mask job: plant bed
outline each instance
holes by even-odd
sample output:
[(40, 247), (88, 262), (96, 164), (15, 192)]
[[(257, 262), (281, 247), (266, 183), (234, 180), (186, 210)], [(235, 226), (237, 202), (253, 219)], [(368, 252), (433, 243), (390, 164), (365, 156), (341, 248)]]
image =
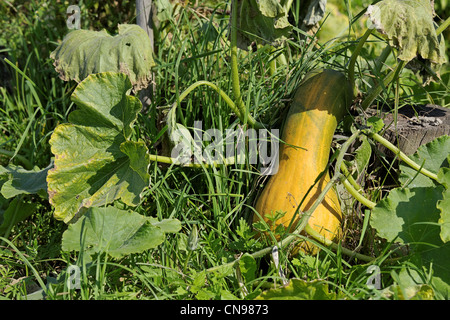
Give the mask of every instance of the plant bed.
[[(156, 17), (161, 20), (155, 35), (155, 51), (151, 52), (148, 37), (136, 24), (118, 24), (116, 35), (83, 27), (56, 38), (47, 65), (57, 67), (51, 75), (53, 91), (44, 87), (25, 66), (6, 60), (16, 81), (15, 98), (4, 95), (0, 129), (8, 135), (0, 147), (2, 158), (0, 169), (0, 296), (12, 299), (170, 299), (182, 300), (257, 299), (449, 299), (450, 279), (446, 267), (450, 258), (450, 199), (449, 136), (439, 136), (426, 144), (423, 132), (419, 149), (404, 153), (398, 142), (385, 139), (393, 129), (393, 137), (399, 134), (405, 92), (399, 89), (404, 77), (403, 68), (418, 55), (433, 70), (445, 63), (438, 36), (450, 24), (450, 20), (433, 29), (432, 10), (426, 1), (383, 0), (366, 9), (371, 21), (364, 35), (349, 29), (348, 35), (324, 44), (313, 35), (300, 32), (299, 2), (273, 0), (229, 1), (207, 11), (166, 1), (167, 7), (157, 7)], [(420, 119), (428, 129), (443, 123), (434, 114), (415, 110), (407, 119)], [(387, 111), (365, 113), (368, 106), (390, 101), (394, 92), (393, 120)], [(34, 294), (8, 280), (26, 277), (42, 288)], [(147, 108), (138, 98), (150, 75), (153, 94)], [(375, 42), (384, 47), (382, 55), (368, 56), (366, 50)], [(349, 210), (344, 211), (342, 199), (329, 195), (346, 190)], [(402, 46), (418, 38), (428, 41), (429, 45)], [(317, 248), (313, 253), (296, 249), (303, 244)], [(398, 23), (406, 23), (403, 29), (414, 32), (396, 34)], [(396, 158), (379, 153), (380, 146), (386, 147)], [(71, 89), (57, 95), (64, 81)], [(387, 169), (379, 179), (372, 179), (381, 170)], [(325, 223), (337, 214), (337, 223)], [(46, 253), (44, 247), (52, 248), (52, 254)]]

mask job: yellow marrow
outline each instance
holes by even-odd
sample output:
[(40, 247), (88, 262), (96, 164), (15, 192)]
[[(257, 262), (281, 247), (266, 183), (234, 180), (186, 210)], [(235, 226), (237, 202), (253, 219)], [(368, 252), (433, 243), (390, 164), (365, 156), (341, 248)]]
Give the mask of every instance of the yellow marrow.
[[(276, 174), (270, 177), (267, 184), (257, 200), (255, 206), (256, 211), (269, 223), (269, 215), (274, 215), (278, 210), (287, 213), (272, 226), (274, 230), (279, 223), (287, 227), (295, 227), (301, 215), (294, 216), (298, 206), (302, 201), (301, 212), (309, 209), (330, 179), (327, 171), (307, 195), (308, 190), (313, 186), (316, 179), (326, 168), (329, 160), (330, 150), (333, 136), (338, 123), (346, 113), (352, 98), (352, 91), (346, 78), (342, 73), (331, 70), (317, 70), (307, 76), (297, 90), (286, 118), (281, 137), (285, 143), (280, 144), (279, 170)], [(338, 197), (334, 189), (330, 189), (325, 198), (313, 213), (309, 220), (309, 225), (322, 235), (331, 240), (340, 237), (341, 231), (342, 213)], [(254, 222), (259, 221), (259, 216), (254, 214)]]

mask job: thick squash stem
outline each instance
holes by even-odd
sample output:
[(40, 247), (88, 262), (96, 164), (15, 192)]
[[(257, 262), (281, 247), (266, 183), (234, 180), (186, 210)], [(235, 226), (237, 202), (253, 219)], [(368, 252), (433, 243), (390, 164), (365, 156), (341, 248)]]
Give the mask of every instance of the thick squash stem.
[[(244, 119), (242, 114), (230, 97), (222, 90), (216, 85), (208, 81), (197, 81), (184, 90), (179, 96), (178, 101), (180, 102), (184, 100), (192, 91), (198, 87), (203, 85), (208, 86), (215, 90), (224, 100), (230, 108), (240, 119), (244, 124)], [(234, 157), (230, 157), (210, 164), (205, 164), (193, 163), (183, 164), (183, 166), (192, 168), (213, 167), (217, 167), (221, 165), (231, 165), (235, 163)], [(177, 164), (177, 160), (173, 158), (169, 157), (150, 154), (150, 161), (154, 161), (169, 164)], [(247, 123), (252, 127), (256, 129), (260, 129), (265, 128), (265, 125), (257, 121), (249, 114), (247, 117)], [(177, 107), (177, 103), (174, 103), (173, 107)], [(1, 154), (1, 148), (0, 151)]]
[(403, 161), (409, 166), (417, 171), (430, 178), (433, 180), (437, 181), (438, 179), (437, 175), (425, 169), (420, 165), (416, 163), (400, 150), (387, 140), (378, 134), (376, 133), (370, 132), (368, 135), (369, 137), (378, 142), (393, 152)]
[[(214, 161), (210, 164), (196, 163), (192, 163), (182, 164), (183, 167), (196, 168), (200, 168), (204, 167), (206, 168), (213, 167), (217, 167), (223, 165), (233, 165), (235, 162), (235, 157), (229, 157), (219, 161)], [(168, 164), (178, 164), (178, 160), (174, 158), (163, 156), (150, 154), (149, 156), (150, 160), (151, 161), (163, 163)]]
[(352, 185), (354, 189), (358, 191), (362, 189), (354, 179), (349, 171), (347, 167), (344, 163), (341, 163), (340, 171), (341, 169), (341, 171), (344, 175), (346, 179)]
[[(293, 241), (298, 238), (299, 235), (303, 230), (315, 240), (335, 250), (340, 246), (329, 239), (327, 239), (308, 225), (309, 218), (325, 197), (326, 193), (336, 184), (339, 179), (343, 180), (344, 184), (348, 190), (353, 190), (353, 196), (359, 201), (371, 209), (377, 204), (360, 195), (350, 182), (338, 171), (342, 169), (343, 158), (346, 151), (354, 140), (362, 133), (358, 130), (342, 145), (337, 158), (335, 173), (323, 190), (310, 209), (303, 213), (302, 218), (294, 232), (290, 235), (275, 244), (280, 248), (285, 248)], [(389, 142), (375, 133), (369, 133), (368, 136), (381, 143), (399, 156), (404, 161), (413, 168), (433, 179), (437, 179), (436, 175), (421, 167), (415, 163)], [(374, 261), (376, 258), (357, 253), (351, 250), (341, 247), (342, 253), (349, 256), (354, 257), (362, 261), (369, 262)], [(223, 265), (210, 268), (205, 271), (209, 272), (213, 272), (226, 267), (234, 267), (238, 265), (240, 259), (237, 259), (232, 262)], [(271, 246), (258, 251), (251, 254), (255, 259), (266, 255), (271, 252), (273, 247)]]
[[(390, 150), (409, 166), (415, 170), (436, 181), (438, 180), (437, 175), (424, 168), (412, 160), (405, 154), (391, 143), (377, 133), (370, 132), (366, 134), (374, 140), (378, 142)], [(363, 196), (359, 191), (357, 191), (361, 189), (353, 179), (344, 163), (340, 162), (336, 168), (339, 168), (343, 174), (341, 181), (348, 192), (358, 201), (370, 209), (373, 209), (376, 205), (376, 203), (371, 201)], [(346, 141), (346, 143), (354, 141), (354, 140), (362, 131), (358, 130)]]
[(376, 205), (376, 203), (368, 199), (361, 194), (358, 190), (362, 189), (356, 184), (356, 183), (344, 163), (342, 163), (340, 168), (344, 175), (341, 177), (341, 181), (348, 192), (358, 201), (362, 204), (370, 209), (373, 209)]
[(450, 17), (448, 17), (436, 30), (436, 35), (439, 35), (440, 34), (450, 26)]
[(341, 181), (348, 192), (358, 201), (362, 204), (366, 206), (367, 208), (372, 209), (376, 206), (376, 203), (371, 201), (358, 192), (348, 180), (349, 179), (347, 179), (343, 177), (341, 180)]
[[(270, 76), (272, 76), (276, 74), (277, 68), (277, 63), (276, 59), (272, 59), (269, 63), (269, 72)], [(271, 55), (274, 51), (275, 53), (275, 48), (271, 46), (270, 51)]]
[[(208, 81), (201, 80), (203, 81), (198, 81), (189, 86), (184, 92), (180, 94), (179, 99), (179, 103), (183, 100), (195, 89), (200, 86), (205, 85), (210, 87), (216, 91), (224, 100), (233, 112), (238, 116), (242, 123), (245, 123), (245, 116), (228, 95), (216, 85)], [(252, 128), (259, 129), (265, 128), (264, 124), (257, 121), (249, 114), (247, 114), (247, 122)]]
[[(367, 134), (369, 137), (383, 145), (387, 148), (393, 152), (403, 161), (412, 168), (430, 178), (437, 181), (437, 175), (423, 168), (412, 160), (391, 143), (378, 134), (371, 132)], [(373, 209), (376, 205), (376, 203), (370, 200), (365, 197), (359, 192), (360, 188), (351, 176), (347, 168), (342, 161), (339, 166), (340, 169), (343, 174), (341, 177), (341, 181), (348, 192), (358, 201), (369, 209)], [(350, 140), (352, 142), (361, 131), (358, 131), (348, 139), (346, 143)]]
[(357, 90), (355, 84), (355, 75), (354, 77), (355, 72), (355, 68), (356, 60), (363, 46), (366, 42), (371, 33), (372, 33), (373, 29), (368, 29), (358, 42), (357, 46), (351, 57), (348, 68), (348, 74), (349, 80), (351, 87), (354, 92), (355, 96), (357, 92)]
[(231, 13), (230, 41), (230, 56), (231, 66), (232, 86), (233, 92), (236, 102), (237, 106), (245, 121), (247, 117), (248, 112), (246, 107), (242, 99), (240, 88), (239, 72), (238, 68), (237, 49), (237, 1), (233, 0), (232, 4)]
[[(339, 178), (339, 175), (333, 177), (327, 184), (310, 209), (303, 213), (302, 218), (299, 223), (298, 227), (288, 236), (275, 244), (279, 248), (284, 248), (290, 244), (290, 243), (298, 238), (298, 236), (304, 229), (308, 223), (309, 218), (325, 197), (326, 193), (330, 190)], [(225, 267), (234, 267), (238, 265), (240, 259), (237, 259), (232, 262), (223, 265), (210, 268), (205, 271), (209, 272), (213, 272)], [(271, 246), (250, 254), (255, 258), (262, 257), (272, 252), (273, 246)]]

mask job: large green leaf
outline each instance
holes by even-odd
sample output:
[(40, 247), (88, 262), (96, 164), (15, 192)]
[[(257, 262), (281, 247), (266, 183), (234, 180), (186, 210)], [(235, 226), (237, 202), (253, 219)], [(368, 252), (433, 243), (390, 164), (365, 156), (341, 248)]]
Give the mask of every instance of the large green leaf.
[(431, 286), (424, 284), (419, 285), (412, 285), (407, 287), (403, 287), (400, 285), (392, 285), (382, 290), (381, 296), (386, 299), (390, 299), (401, 300), (435, 300), (435, 294)]
[(152, 55), (153, 54), (150, 41), (147, 34), (143, 29), (136, 25), (123, 24), (118, 26), (118, 35), (113, 36), (109, 35), (106, 31), (74, 30), (68, 33), (60, 45), (51, 53), (50, 57), (55, 60), (54, 65), (62, 80), (66, 81), (73, 80), (80, 82), (91, 74), (109, 71), (114, 72), (121, 72), (128, 75), (133, 85), (134, 90), (139, 90), (148, 86), (151, 80), (151, 69), (155, 64)]
[(387, 197), (379, 202), (373, 210), (370, 222), (373, 228), (377, 230), (378, 235), (390, 241), (394, 241), (408, 245), (410, 252), (410, 261), (415, 264), (419, 269), (426, 268), (432, 268), (433, 272), (433, 277), (432, 282), (435, 283), (440, 293), (447, 297), (450, 293), (450, 266), (448, 262), (450, 261), (450, 242), (444, 243), (442, 237), (442, 224), (439, 223), (440, 217), (440, 211), (435, 204), (443, 200), (444, 186), (436, 186), (434, 187), (426, 187), (407, 189), (395, 189), (391, 191)]
[(159, 246), (165, 239), (165, 232), (177, 232), (181, 229), (181, 225), (179, 221), (175, 219), (170, 219), (156, 222), (155, 220), (141, 215), (137, 213), (123, 210), (110, 206), (99, 208), (90, 208), (83, 217), (79, 219), (76, 223), (70, 225), (63, 235), (62, 244), (62, 249), (66, 251), (83, 251), (89, 255), (97, 253), (106, 253), (115, 258), (119, 258), (132, 253), (138, 253)]
[(46, 179), (47, 173), (53, 166), (53, 160), (45, 169), (34, 168), (31, 170), (26, 170), (19, 166), (11, 165), (7, 167), (0, 166), (0, 177), (4, 177), (5, 181), (0, 189), (0, 193), (6, 198), (12, 198), (21, 194), (37, 194), (45, 198), (47, 197), (47, 186)]
[(386, 298), (394, 298), (397, 300), (435, 300), (435, 295), (434, 291), (431, 286), (425, 283), (423, 278), (421, 276), (415, 269), (408, 266), (403, 266), (398, 274), (394, 271), (391, 271), (391, 274), (395, 280), (395, 283), (386, 288), (382, 289), (382, 296)]
[(435, 64), (443, 64), (445, 61), (445, 52), (437, 37), (433, 21), (433, 9), (428, 0), (384, 0), (368, 7), (367, 14), (372, 23), (372, 26), (382, 33), (387, 35), (390, 45), (399, 49), (398, 58), (407, 62), (418, 56)]
[(250, 44), (254, 41), (265, 44), (277, 45), (280, 41), (288, 36), (292, 29), (292, 25), (288, 22), (288, 14), (278, 0), (237, 0), (238, 20), (238, 36), (239, 46), (243, 49), (247, 49)]
[(441, 211), (440, 213), (440, 217), (439, 221), (438, 221), (441, 227), (441, 232), (440, 234), (442, 241), (446, 242), (450, 242), (450, 188), (449, 188), (444, 191), (442, 200), (438, 200), (437, 208)]
[(355, 150), (355, 154), (354, 159), (350, 164), (350, 168), (352, 173), (356, 179), (359, 179), (366, 169), (369, 164), (370, 158), (371, 158), (372, 150), (370, 143), (366, 136), (362, 136), (360, 139), (360, 143), (359, 147)]
[(417, 267), (422, 268), (424, 267), (429, 270), (432, 269), (432, 280), (433, 285), (446, 299), (450, 299), (450, 242), (443, 243), (440, 234), (440, 229), (439, 225), (435, 225), (429, 228), (428, 234), (422, 239), (423, 243), (419, 243), (412, 246), (412, 258), (411, 260)]
[(387, 197), (378, 203), (372, 212), (370, 223), (377, 231), (378, 235), (390, 241), (395, 241), (407, 245), (410, 250), (410, 261), (420, 269), (425, 268), (432, 268), (433, 273), (432, 282), (437, 291), (444, 297), (450, 297), (450, 269), (449, 265), (450, 257), (450, 193), (448, 188), (450, 183), (449, 161), (450, 157), (450, 137), (442, 136), (420, 147), (411, 159), (430, 171), (437, 174), (438, 179), (435, 181), (421, 174), (402, 163), (400, 167), (400, 181), (409, 188), (400, 188), (391, 190)]
[(91, 75), (78, 85), (74, 92), (72, 98), (79, 108), (68, 116), (70, 123), (61, 124), (55, 128), (50, 140), (51, 150), (55, 156), (54, 167), (48, 173), (47, 179), (49, 199), (51, 204), (55, 207), (55, 217), (68, 223), (83, 207), (101, 206), (119, 199), (132, 207), (139, 203), (141, 193), (149, 184), (150, 177), (147, 171), (149, 164), (149, 157), (147, 148), (142, 141), (135, 142), (130, 140), (133, 124), (142, 106), (138, 98), (125, 94), (131, 89), (131, 82), (125, 74), (108, 72)]
[(303, 26), (311, 28), (317, 24), (322, 20), (325, 15), (326, 6), (327, 4), (327, 0), (302, 0), (300, 11), (300, 17), (302, 21)]
[(380, 236), (390, 241), (396, 241), (407, 244), (423, 242), (426, 239), (430, 231), (435, 229), (435, 224), (439, 219), (439, 211), (436, 206), (437, 202), (442, 199), (444, 187), (440, 186), (435, 187), (395, 189), (391, 190), (387, 197), (377, 203), (372, 212), (370, 223), (377, 231)]
[[(448, 189), (450, 189), (450, 168), (448, 167), (441, 167), (437, 175), (438, 179), (438, 182), (443, 185)], [(450, 153), (449, 156), (447, 158), (447, 163), (449, 163), (450, 165)]]
[(154, 8), (155, 8), (156, 13), (157, 14), (153, 13), (155, 17), (156, 14), (157, 23), (161, 24), (167, 21), (170, 21), (174, 19), (179, 12), (181, 7), (183, 6), (176, 2), (172, 4), (171, 0), (154, 0), (153, 3)]
[(255, 259), (250, 254), (246, 253), (239, 258), (239, 267), (241, 274), (244, 279), (246, 283), (251, 283), (255, 278), (257, 271), (257, 265)]
[[(47, 198), (47, 187), (46, 178), (48, 170), (54, 165), (52, 161), (49, 166), (41, 170), (37, 167), (30, 170), (26, 170), (19, 166), (11, 165), (6, 167), (0, 166), (0, 235), (8, 234), (16, 224), (26, 219), (36, 211), (37, 203), (27, 201), (20, 195), (33, 194), (37, 194), (43, 198)], [(10, 201), (7, 201), (11, 198), (14, 198)]]

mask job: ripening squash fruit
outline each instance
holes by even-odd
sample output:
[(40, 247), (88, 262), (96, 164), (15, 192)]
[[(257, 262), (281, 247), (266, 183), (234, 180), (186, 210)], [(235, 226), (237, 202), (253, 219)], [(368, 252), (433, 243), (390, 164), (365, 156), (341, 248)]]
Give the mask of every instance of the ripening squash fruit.
[[(316, 185), (308, 192), (320, 174), (326, 169), (329, 159), (332, 140), (336, 127), (346, 113), (352, 99), (352, 90), (344, 74), (328, 69), (314, 71), (307, 76), (296, 91), (282, 130), (281, 140), (285, 142), (280, 144), (279, 161), (279, 168), (277, 173), (270, 177), (266, 185), (256, 201), (255, 208), (259, 215), (255, 214), (253, 219), (254, 223), (260, 220), (260, 215), (274, 230), (279, 223), (292, 230), (297, 224), (301, 215), (294, 216), (298, 206), (306, 195), (300, 208), (300, 214), (310, 208), (330, 178), (329, 173), (325, 173)], [(341, 237), (342, 212), (336, 191), (332, 188), (327, 193), (325, 198), (313, 213), (309, 220), (309, 225), (322, 235), (331, 240)], [(275, 215), (277, 211), (286, 212), (282, 218), (278, 220), (272, 226), (269, 217)], [(301, 246), (302, 250), (312, 253), (317, 252), (316, 248), (304, 242)]]

